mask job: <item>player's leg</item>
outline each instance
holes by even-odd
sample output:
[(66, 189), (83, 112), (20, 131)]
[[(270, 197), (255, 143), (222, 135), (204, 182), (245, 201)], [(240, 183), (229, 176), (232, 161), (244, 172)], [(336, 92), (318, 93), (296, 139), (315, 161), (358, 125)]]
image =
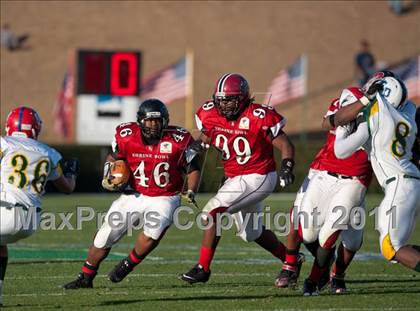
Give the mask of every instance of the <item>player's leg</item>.
[(290, 227), (289, 232), (287, 238), (285, 254), (285, 260), (283, 264), (282, 269), (278, 275), (275, 281), (275, 286), (279, 288), (284, 288), (289, 287), (293, 288), (297, 285), (297, 281), (299, 276), (301, 267), (305, 259), (304, 255), (301, 253), (299, 253), (300, 245), (302, 242), (301, 234), (299, 234), (299, 230), (295, 226), (293, 221), (294, 217), (292, 216), (297, 213), (298, 209), (296, 205), (299, 196), (299, 192), (295, 202), (295, 207), (291, 210), (290, 223)]
[(122, 195), (116, 200), (112, 204), (105, 217), (105, 220), (101, 227), (96, 234), (92, 244), (89, 249), (88, 255), (84, 263), (78, 276), (75, 280), (63, 285), (64, 290), (65, 289), (93, 288), (93, 281), (96, 276), (101, 263), (108, 255), (113, 245), (119, 241), (125, 234), (127, 230), (128, 220), (135, 221), (136, 214), (129, 214), (130, 211), (135, 212), (137, 207), (140, 205), (138, 195)]
[(8, 249), (7, 245), (28, 237), (33, 234), (36, 230), (40, 221), (40, 212), (35, 208), (28, 208), (21, 206), (14, 205), (10, 206), (5, 206), (7, 202), (0, 202), (3, 204), (0, 208), (0, 306), (3, 303), (2, 296), (4, 284), (4, 280), (8, 261)]
[(301, 204), (311, 178), (316, 174), (316, 171), (310, 170), (307, 177), (304, 180), (296, 196), (293, 207), (290, 211), (290, 229), (287, 237), (285, 261), (282, 268), (275, 281), (275, 286), (279, 288), (292, 287), (296, 285), (301, 266), (304, 260), (304, 256), (301, 256), (299, 261), (299, 250), (302, 242), (301, 233), (299, 235), (299, 222), (298, 215), (301, 209)]
[(234, 177), (226, 180), (224, 184), (219, 190), (215, 197), (210, 200), (203, 209), (213, 220), (204, 232), (198, 264), (193, 267), (190, 271), (181, 275), (181, 279), (190, 283), (201, 282), (206, 282), (209, 278), (211, 272), (210, 267), (212, 261), (220, 238), (217, 234), (217, 222), (218, 216), (226, 212), (233, 214), (246, 207), (254, 205), (263, 200), (273, 191), (277, 181), (277, 176), (276, 172), (272, 172), (266, 175), (253, 174)]
[[(346, 288), (345, 277), (346, 271), (353, 259), (357, 251), (361, 248), (363, 240), (363, 228), (355, 228), (350, 225), (347, 230), (342, 231), (341, 236), (341, 242), (337, 250), (337, 256), (332, 267), (330, 282), (332, 292), (338, 294), (345, 293), (347, 289)], [(364, 203), (363, 205), (362, 211), (365, 212)], [(358, 225), (364, 225), (358, 223), (352, 222)]]
[(158, 245), (173, 221), (173, 214), (180, 203), (180, 196), (167, 196), (153, 197), (143, 196), (142, 204), (145, 206), (143, 216), (144, 222), (143, 231), (138, 236), (133, 249), (128, 256), (119, 262), (108, 274), (109, 279), (113, 282), (120, 282), (155, 249)]
[[(420, 187), (420, 181), (416, 179), (408, 178), (397, 176), (396, 180), (387, 185), (386, 191), (395, 194), (392, 200), (388, 204), (389, 209), (385, 208), (388, 206), (380, 206), (379, 217), (384, 216), (388, 218), (388, 234), (381, 233), (381, 247), (382, 253), (386, 259), (390, 260), (394, 259), (405, 266), (419, 272), (420, 266), (420, 252), (418, 248), (407, 244), (410, 236), (415, 227), (416, 219), (418, 215), (420, 207), (420, 195), (418, 190)], [(391, 186), (394, 182), (396, 186)], [(387, 214), (386, 210), (390, 211)]]
[(3, 284), (5, 276), (7, 264), (8, 262), (8, 250), (7, 245), (0, 245), (0, 306), (2, 306), (3, 298), (2, 293), (3, 295)]
[(319, 241), (320, 247), (318, 247), (317, 253), (309, 276), (306, 282), (308, 286), (308, 292), (304, 291), (304, 295), (311, 295), (310, 289), (315, 285), (319, 290), (323, 284), (320, 283), (322, 276), (328, 273), (334, 255), (335, 245), (337, 239), (341, 231), (347, 229), (349, 224), (350, 210), (355, 206), (359, 206), (364, 196), (366, 189), (362, 184), (355, 180), (342, 179), (338, 179), (329, 175), (325, 174), (325, 178), (327, 178), (331, 184), (331, 188), (335, 191), (331, 194), (329, 203), (325, 206), (328, 212), (325, 217), (325, 220), (319, 232)]

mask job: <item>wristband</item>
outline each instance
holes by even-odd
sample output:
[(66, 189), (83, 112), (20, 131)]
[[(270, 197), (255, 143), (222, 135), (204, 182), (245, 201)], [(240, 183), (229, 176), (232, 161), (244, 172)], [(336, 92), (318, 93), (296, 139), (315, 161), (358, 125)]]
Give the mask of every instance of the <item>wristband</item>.
[(286, 158), (282, 160), (282, 164), (281, 167), (283, 170), (284, 168), (289, 170), (292, 171), (294, 167), (295, 162), (294, 161), (294, 160), (290, 158)]
[(366, 107), (367, 106), (370, 104), (370, 100), (365, 96), (362, 96), (359, 100), (362, 105)]

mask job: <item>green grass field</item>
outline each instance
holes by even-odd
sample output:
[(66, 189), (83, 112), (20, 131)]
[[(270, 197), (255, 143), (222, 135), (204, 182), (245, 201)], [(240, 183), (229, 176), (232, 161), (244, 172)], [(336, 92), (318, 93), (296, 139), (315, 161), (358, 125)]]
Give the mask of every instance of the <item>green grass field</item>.
[[(348, 272), (348, 293), (341, 296), (333, 295), (326, 291), (316, 297), (302, 297), (301, 288), (280, 290), (272, 285), (281, 265), (279, 261), (252, 243), (248, 244), (235, 235), (234, 231), (224, 233), (212, 266), (212, 276), (208, 284), (191, 286), (177, 279), (177, 275), (190, 269), (197, 260), (202, 233), (196, 228), (186, 232), (171, 228), (157, 249), (121, 283), (114, 284), (106, 279), (107, 272), (132, 249), (135, 236), (125, 238), (113, 248), (109, 257), (102, 265), (94, 284), (96, 288), (66, 292), (59, 286), (74, 279), (80, 270), (96, 228), (95, 221), (83, 227), (83, 231), (71, 230), (59, 231), (55, 230), (39, 231), (29, 238), (10, 246), (9, 264), (5, 281), (4, 298), (5, 309), (40, 309), (44, 310), (61, 308), (79, 310), (114, 310), (267, 310), (284, 309), (397, 310), (420, 310), (420, 275), (398, 265), (389, 263), (379, 257), (378, 235), (373, 228), (373, 220), (371, 216), (365, 231), (363, 247)], [(105, 213), (115, 196), (104, 194), (91, 195), (47, 196), (44, 200), (44, 212), (73, 212), (77, 206), (90, 206)], [(294, 195), (280, 194), (266, 201), (272, 211), (289, 209), (294, 199)], [(371, 195), (367, 200), (369, 211), (380, 202), (381, 196)], [(312, 259), (309, 254), (302, 270), (300, 286), (304, 277), (308, 274)], [(412, 237), (411, 242), (420, 243), (420, 231), (418, 227)], [(197, 200), (202, 207), (208, 197), (203, 195)], [(75, 226), (76, 221), (74, 216), (70, 222)]]

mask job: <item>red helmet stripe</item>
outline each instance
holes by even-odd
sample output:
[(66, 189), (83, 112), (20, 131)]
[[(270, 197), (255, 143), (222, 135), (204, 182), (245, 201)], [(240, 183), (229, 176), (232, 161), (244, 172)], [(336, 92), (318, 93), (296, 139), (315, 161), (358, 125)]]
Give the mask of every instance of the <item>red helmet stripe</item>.
[(26, 107), (21, 107), (19, 111), (18, 126), (18, 131), (21, 131), (21, 128), (23, 115), (25, 108)]
[(231, 73), (228, 73), (223, 76), (222, 77), (219, 81), (218, 87), (217, 88), (218, 92), (223, 92), (223, 90), (224, 84), (228, 77), (232, 75)]

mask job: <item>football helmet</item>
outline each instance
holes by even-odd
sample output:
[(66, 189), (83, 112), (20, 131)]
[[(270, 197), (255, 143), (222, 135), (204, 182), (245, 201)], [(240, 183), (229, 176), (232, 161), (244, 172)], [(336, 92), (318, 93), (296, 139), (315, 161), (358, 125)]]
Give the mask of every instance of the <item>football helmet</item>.
[(213, 95), (213, 99), (216, 107), (221, 114), (228, 119), (235, 119), (243, 110), (243, 109), (249, 105), (250, 101), (249, 85), (246, 79), (242, 75), (235, 73), (227, 73), (222, 76), (217, 82), (215, 90)]
[(381, 79), (382, 83), (382, 90), (378, 93), (387, 100), (394, 108), (398, 109), (402, 107), (406, 100), (407, 96), (407, 90), (405, 84), (399, 79), (395, 77), (386, 77)]
[(363, 85), (362, 89), (361, 89), (363, 93), (366, 93), (369, 88), (374, 82), (384, 78), (387, 77), (396, 77), (396, 75), (391, 71), (387, 70), (383, 70), (375, 73), (371, 76), (367, 82)]
[[(169, 121), (169, 114), (167, 109), (164, 103), (157, 99), (148, 99), (143, 102), (139, 107), (137, 114), (137, 121), (140, 126), (142, 133), (145, 138), (154, 140), (159, 139), (162, 137), (163, 130), (168, 127)], [(159, 122), (155, 122), (153, 125), (146, 126), (146, 120), (153, 120), (151, 119), (159, 120)]]
[(22, 106), (15, 109), (10, 112), (7, 118), (6, 125), (6, 136), (17, 136), (30, 138), (37, 139), (41, 130), (42, 121), (38, 113), (34, 109), (27, 107)]

